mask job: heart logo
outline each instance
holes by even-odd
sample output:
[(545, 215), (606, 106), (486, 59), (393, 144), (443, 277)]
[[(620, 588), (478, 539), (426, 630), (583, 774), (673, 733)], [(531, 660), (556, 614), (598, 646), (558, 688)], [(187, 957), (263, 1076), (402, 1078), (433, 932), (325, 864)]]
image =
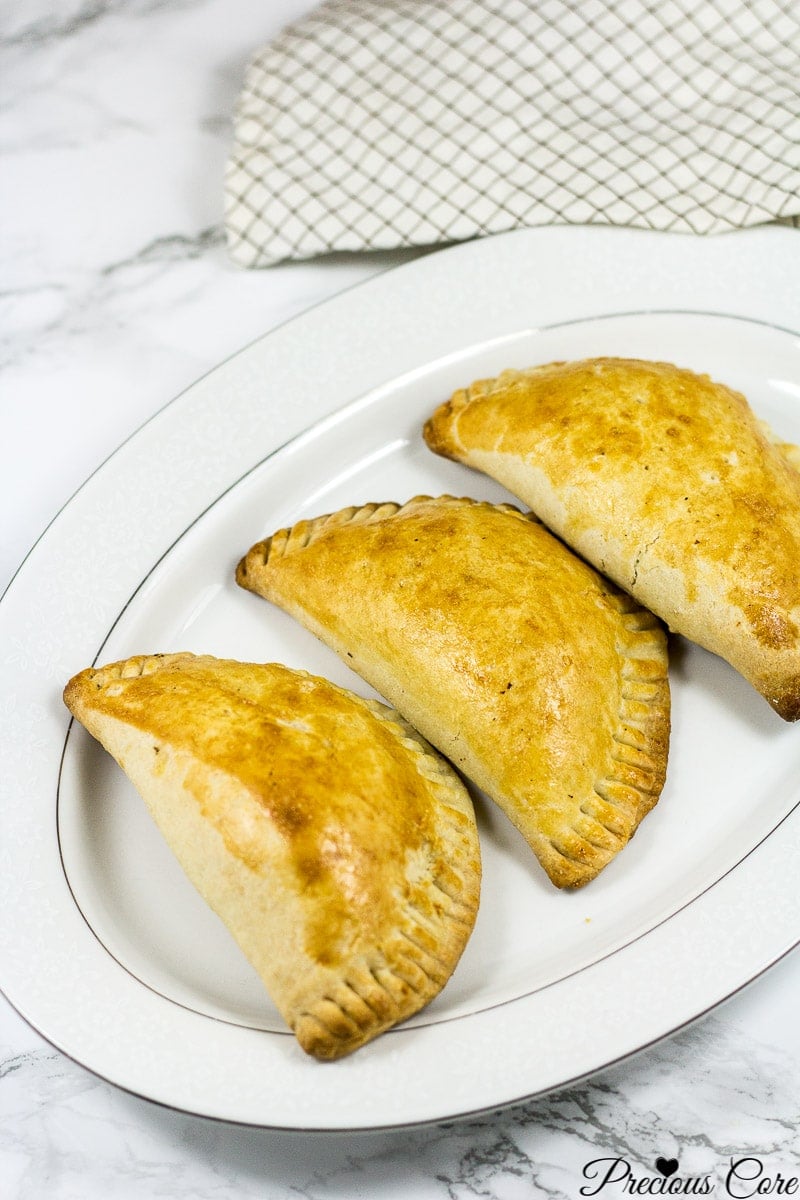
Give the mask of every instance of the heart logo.
[(666, 1159), (660, 1156), (656, 1161), (655, 1165), (657, 1170), (666, 1178), (670, 1177), (678, 1171), (679, 1163), (677, 1159)]

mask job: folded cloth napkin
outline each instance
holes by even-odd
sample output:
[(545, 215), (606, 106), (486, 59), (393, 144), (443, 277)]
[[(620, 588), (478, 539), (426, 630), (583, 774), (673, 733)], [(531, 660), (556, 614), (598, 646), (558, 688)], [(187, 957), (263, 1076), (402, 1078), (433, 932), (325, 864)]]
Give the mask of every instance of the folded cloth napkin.
[(226, 226), (230, 255), (248, 268), (335, 251), (373, 250), (457, 240), (544, 223), (599, 223), (709, 233), (800, 215), (800, 4), (793, 0), (551, 0), (329, 0), (266, 46), (249, 65), (235, 118), (234, 142), (226, 174)]

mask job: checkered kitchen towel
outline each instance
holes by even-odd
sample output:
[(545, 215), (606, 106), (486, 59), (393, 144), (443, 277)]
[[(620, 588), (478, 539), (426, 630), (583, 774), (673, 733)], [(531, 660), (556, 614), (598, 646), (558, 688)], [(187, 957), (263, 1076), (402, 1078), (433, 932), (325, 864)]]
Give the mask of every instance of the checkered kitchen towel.
[(340, 250), (371, 250), (458, 240), (542, 223), (601, 223), (707, 233), (800, 215), (800, 0), (342, 0), (329, 0), (260, 51), (248, 68), (235, 120), (235, 138), (226, 176), (226, 226), (231, 257), (241, 265), (253, 267)]

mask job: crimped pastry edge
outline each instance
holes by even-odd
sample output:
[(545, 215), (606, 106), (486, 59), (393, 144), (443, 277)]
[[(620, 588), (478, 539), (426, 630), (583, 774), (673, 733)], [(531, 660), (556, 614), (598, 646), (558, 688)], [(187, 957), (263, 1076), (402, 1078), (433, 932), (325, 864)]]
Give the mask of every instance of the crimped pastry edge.
[(250, 584), (252, 569), (258, 572), (267, 567), (272, 556), (278, 557), (300, 551), (331, 530), (346, 525), (369, 524), (412, 511), (417, 508), (433, 504), (457, 507), (467, 505), (502, 510), (524, 521), (541, 524), (539, 519), (533, 512), (524, 512), (513, 504), (497, 503), (446, 494), (435, 497), (425, 494), (419, 494), (402, 503), (390, 501), (369, 503), (358, 506), (347, 506), (333, 512), (302, 520), (290, 526), (283, 527), (268, 537), (253, 544), (237, 565), (235, 575), (237, 583), (245, 589), (256, 591)]

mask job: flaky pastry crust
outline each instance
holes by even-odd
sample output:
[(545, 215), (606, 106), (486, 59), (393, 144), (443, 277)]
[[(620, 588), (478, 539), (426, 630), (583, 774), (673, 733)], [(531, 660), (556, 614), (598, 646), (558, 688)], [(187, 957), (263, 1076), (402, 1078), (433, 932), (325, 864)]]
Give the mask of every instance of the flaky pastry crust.
[(556, 886), (578, 886), (593, 878), (627, 842), (643, 816), (656, 803), (665, 779), (669, 725), (666, 638), (659, 622), (560, 543), (535, 518), (514, 508), (446, 496), (349, 508), (286, 528), (253, 546), (237, 567), (237, 582), (285, 609), (341, 655), (459, 768), (502, 807), (527, 840)]
[(678, 632), (729, 661), (787, 721), (800, 717), (800, 590), (796, 581), (800, 556), (800, 477), (797, 448), (777, 442), (739, 393), (702, 375), (669, 364), (631, 359), (601, 358), (508, 371), (455, 392), (428, 420), (423, 433), (431, 450), (480, 470), (504, 484), (568, 544)]
[(363, 699), (321, 678), (275, 664), (248, 664), (188, 654), (136, 657), (76, 675), (63, 693), (70, 711), (106, 747), (133, 781), (186, 874), (234, 935), (305, 1051), (320, 1059), (338, 1059), (424, 1007), (446, 984), (467, 942), (476, 917), (480, 884), (480, 856), (472, 801), (455, 773), (398, 714), (379, 702)]

